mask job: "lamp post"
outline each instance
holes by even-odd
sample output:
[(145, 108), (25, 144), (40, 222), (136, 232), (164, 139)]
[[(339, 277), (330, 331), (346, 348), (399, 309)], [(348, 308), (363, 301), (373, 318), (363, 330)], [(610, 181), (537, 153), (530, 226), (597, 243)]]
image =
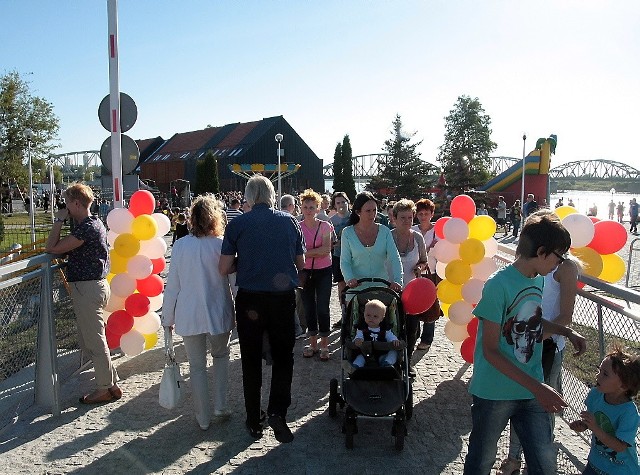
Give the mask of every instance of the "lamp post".
[(521, 195), (521, 206), (523, 209), (524, 205), (525, 183), (526, 153), (526, 138), (528, 137), (524, 133), (522, 137), (523, 141), (523, 149), (522, 168), (522, 172)]
[(24, 135), (27, 139), (28, 151), (28, 162), (29, 184), (29, 210), (31, 230), (31, 238), (33, 244), (36, 240), (35, 235), (34, 199), (33, 192), (33, 174), (32, 167), (31, 144), (34, 136), (34, 132), (29, 128), (24, 130)]
[(279, 133), (275, 135), (275, 139), (278, 145), (277, 154), (277, 168), (278, 166), (277, 175), (277, 179), (278, 183), (277, 188), (277, 208), (280, 209), (281, 189), (281, 143), (283, 139), (283, 134)]
[(50, 155), (49, 160), (49, 187), (50, 185), (49, 194), (49, 203), (52, 223), (55, 219), (54, 206), (54, 189), (55, 185), (54, 176), (54, 157)]

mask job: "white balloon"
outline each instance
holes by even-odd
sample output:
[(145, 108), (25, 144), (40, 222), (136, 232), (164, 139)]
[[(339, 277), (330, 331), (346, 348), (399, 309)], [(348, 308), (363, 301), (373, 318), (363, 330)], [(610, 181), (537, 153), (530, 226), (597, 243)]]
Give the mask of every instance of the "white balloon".
[(469, 335), (467, 330), (466, 325), (458, 325), (450, 320), (446, 322), (444, 330), (445, 334), (450, 341), (455, 342), (461, 342), (465, 340)]
[(111, 210), (107, 216), (107, 224), (108, 228), (118, 234), (127, 233), (131, 232), (131, 225), (134, 217), (127, 209), (123, 208), (115, 208)]
[(171, 225), (170, 219), (166, 215), (162, 213), (153, 213), (151, 216), (156, 222), (158, 226), (158, 230), (155, 237), (160, 237), (166, 235), (170, 231)]
[[(125, 299), (127, 299), (116, 295), (112, 292), (105, 308), (105, 310), (109, 312), (109, 314), (114, 312), (118, 310), (124, 309)], [(104, 320), (106, 321), (107, 316)]]
[(111, 292), (117, 296), (125, 299), (135, 291), (137, 283), (135, 279), (131, 276), (125, 272), (117, 274), (113, 277), (110, 284), (111, 286)]
[(435, 245), (433, 249), (434, 257), (440, 262), (447, 263), (451, 261), (459, 258), (459, 244), (454, 244), (447, 240), (439, 240)]
[(151, 275), (153, 268), (153, 264), (149, 258), (143, 255), (137, 255), (130, 258), (127, 262), (127, 273), (131, 275), (134, 279), (141, 280)]
[(163, 302), (163, 297), (164, 293), (152, 297), (148, 297), (150, 302), (150, 311), (157, 311), (162, 308)]
[(145, 339), (143, 335), (138, 331), (133, 329), (121, 336), (120, 343), (120, 347), (123, 352), (128, 356), (135, 356), (141, 353), (144, 349), (145, 343)]
[(438, 261), (435, 268), (436, 273), (440, 278), (444, 280), (446, 277), (446, 269), (447, 263), (442, 262)]
[(464, 301), (471, 305), (476, 304), (479, 302), (482, 296), (482, 292), (484, 285), (484, 281), (479, 279), (472, 278), (465, 283), (462, 287), (461, 291)]
[(566, 216), (562, 221), (563, 226), (569, 231), (571, 238), (571, 247), (578, 248), (587, 246), (593, 239), (595, 232), (594, 224), (588, 216), (578, 213), (574, 213)]
[(485, 257), (492, 257), (497, 253), (498, 249), (498, 243), (496, 239), (492, 237), (482, 242), (485, 248)]
[(472, 277), (479, 280), (486, 281), (492, 273), (493, 274), (497, 269), (497, 266), (493, 259), (494, 258), (486, 257), (478, 263), (471, 266), (472, 270)]
[(151, 311), (143, 316), (134, 318), (134, 324), (133, 328), (140, 332), (142, 334), (148, 334), (157, 332), (161, 325), (161, 320), (157, 313), (153, 311)]
[(149, 240), (140, 241), (140, 249), (138, 253), (139, 255), (143, 255), (151, 259), (156, 259), (164, 256), (167, 249), (167, 245), (163, 238), (157, 237)]
[(464, 301), (457, 301), (452, 304), (449, 308), (448, 312), (448, 316), (450, 321), (457, 325), (466, 325), (470, 322), (473, 317), (472, 313), (473, 309), (472, 305)]
[(119, 235), (119, 234), (111, 230), (110, 229), (107, 233), (107, 241), (111, 250), (114, 246), (114, 242), (115, 240)]
[(444, 225), (443, 232), (446, 240), (452, 243), (456, 244), (460, 244), (468, 238), (469, 234), (469, 228), (467, 222), (460, 218), (450, 218)]

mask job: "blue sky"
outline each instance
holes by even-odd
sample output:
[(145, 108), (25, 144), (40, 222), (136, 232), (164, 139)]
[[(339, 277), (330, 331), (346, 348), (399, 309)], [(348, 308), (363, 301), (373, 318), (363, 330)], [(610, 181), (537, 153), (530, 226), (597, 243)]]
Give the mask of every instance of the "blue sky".
[[(177, 133), (282, 114), (324, 162), (331, 163), (335, 145), (349, 132), (354, 154), (379, 153), (397, 112), (402, 116), (407, 132), (417, 131), (422, 158), (433, 164), (444, 136), (444, 119), (460, 94), (478, 97), (492, 120), (492, 139), (499, 144), (494, 155), (521, 156), (523, 131), (528, 135), (528, 151), (539, 137), (558, 134), (558, 148), (552, 166), (570, 161), (602, 158), (636, 165), (637, 114), (640, 109), (640, 3), (636, 0), (499, 1), (495, 0), (424, 1), (304, 0), (289, 1), (119, 0), (120, 87), (138, 103), (138, 122), (127, 134), (136, 139), (160, 136), (166, 139)], [(108, 92), (107, 0), (0, 0), (0, 74), (16, 70), (31, 82), (32, 92), (50, 101), (60, 119), (60, 152), (98, 149), (108, 135), (97, 120), (97, 105)]]

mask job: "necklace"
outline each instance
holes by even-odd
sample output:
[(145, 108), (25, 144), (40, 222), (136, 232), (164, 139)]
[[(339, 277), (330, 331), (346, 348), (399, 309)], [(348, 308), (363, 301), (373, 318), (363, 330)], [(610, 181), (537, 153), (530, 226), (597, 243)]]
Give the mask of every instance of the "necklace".
[[(411, 233), (407, 236), (409, 237), (401, 236), (397, 233), (394, 233), (394, 240), (399, 253), (400, 257), (406, 257), (410, 251), (410, 248), (412, 237)], [(403, 247), (401, 238), (404, 238), (405, 244)], [(404, 251), (402, 250), (404, 247)]]
[(374, 225), (374, 227), (367, 229), (362, 229), (357, 226), (354, 226), (354, 229), (358, 238), (363, 246), (367, 248), (371, 247), (375, 244), (377, 236), (378, 230), (377, 226)]

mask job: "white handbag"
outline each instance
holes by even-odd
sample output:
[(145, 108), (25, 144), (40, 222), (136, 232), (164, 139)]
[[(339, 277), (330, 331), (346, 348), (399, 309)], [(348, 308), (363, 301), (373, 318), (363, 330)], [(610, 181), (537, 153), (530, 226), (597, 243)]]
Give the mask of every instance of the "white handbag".
[(159, 404), (166, 409), (173, 409), (178, 406), (182, 399), (184, 394), (182, 377), (181, 377), (179, 365), (176, 361), (173, 347), (172, 332), (170, 328), (165, 327), (165, 354), (166, 358), (165, 365), (159, 389)]

